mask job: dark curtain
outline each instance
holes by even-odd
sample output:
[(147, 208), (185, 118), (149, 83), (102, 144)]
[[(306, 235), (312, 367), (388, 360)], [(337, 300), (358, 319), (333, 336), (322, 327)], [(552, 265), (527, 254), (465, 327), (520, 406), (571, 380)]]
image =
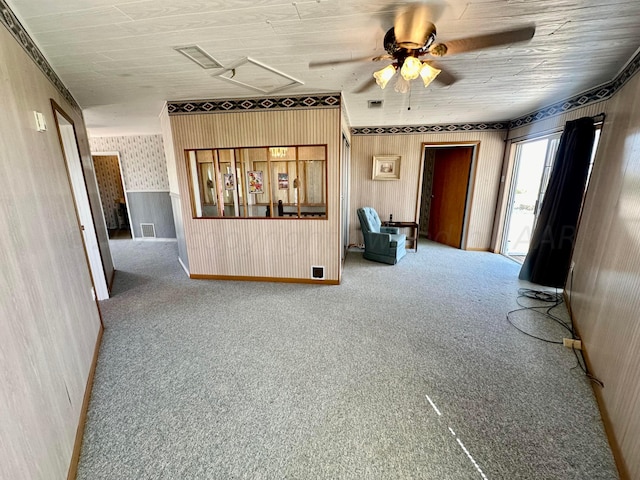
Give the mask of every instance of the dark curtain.
[(595, 133), (594, 121), (590, 116), (573, 121), (567, 122), (561, 138), (547, 189), (545, 193), (537, 222), (532, 237), (530, 247), (518, 277), (540, 285), (564, 288), (570, 265), (573, 245), (589, 168)]

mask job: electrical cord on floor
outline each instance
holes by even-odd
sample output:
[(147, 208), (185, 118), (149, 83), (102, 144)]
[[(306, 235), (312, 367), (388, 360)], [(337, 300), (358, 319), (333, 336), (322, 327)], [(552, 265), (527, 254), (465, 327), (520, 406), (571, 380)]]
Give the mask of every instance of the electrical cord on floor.
[[(562, 345), (565, 342), (559, 341), (551, 340), (534, 335), (517, 326), (512, 319), (512, 314), (523, 311), (529, 311), (543, 316), (543, 318), (550, 319), (556, 322), (570, 333), (572, 339), (579, 340), (581, 339), (576, 335), (573, 323), (573, 317), (571, 313), (571, 296), (573, 280), (573, 269), (570, 278), (569, 303), (568, 307), (570, 323), (566, 323), (560, 318), (550, 313), (553, 309), (564, 303), (563, 296), (557, 290), (554, 292), (520, 288), (518, 291), (517, 303), (521, 308), (513, 310), (507, 313), (506, 318), (511, 325), (522, 333), (528, 336), (547, 343), (558, 344)], [(583, 352), (572, 347), (573, 352), (577, 363), (571, 370), (580, 367), (588, 379), (601, 387), (604, 387), (603, 382), (591, 374), (589, 371), (584, 358)], [(521, 303), (522, 298), (532, 299), (543, 303), (542, 305), (527, 306)]]
[[(553, 320), (567, 330), (573, 335), (572, 327), (566, 324), (563, 320), (551, 313), (552, 310), (563, 303), (562, 295), (557, 292), (542, 291), (530, 289), (520, 288), (518, 294), (516, 301), (521, 308), (513, 310), (507, 313), (506, 318), (511, 325), (522, 333), (535, 339), (549, 343), (562, 345), (564, 341), (558, 341), (546, 339), (527, 332), (515, 324), (512, 319), (513, 314), (523, 311), (528, 311), (540, 315), (544, 318)], [(535, 305), (531, 306), (521, 303), (521, 298), (526, 298), (542, 302), (542, 305)]]

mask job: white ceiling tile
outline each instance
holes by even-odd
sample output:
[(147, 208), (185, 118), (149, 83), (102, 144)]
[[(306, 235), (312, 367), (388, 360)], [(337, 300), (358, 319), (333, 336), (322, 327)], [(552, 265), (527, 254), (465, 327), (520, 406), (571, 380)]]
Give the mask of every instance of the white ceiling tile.
[(230, 12), (220, 12), (198, 13), (157, 18), (132, 22), (122, 25), (123, 30), (132, 35), (143, 35), (152, 34), (160, 31), (165, 33), (170, 32), (217, 28), (224, 27), (228, 29), (234, 28), (235, 32), (227, 40), (232, 42), (234, 36), (241, 36), (255, 24), (263, 24), (270, 22), (293, 20), (297, 19), (293, 5), (289, 4), (275, 7), (247, 9), (240, 14), (234, 11)]
[(255, 10), (261, 10), (266, 8), (283, 6), (292, 7), (292, 2), (284, 0), (255, 0), (251, 2), (216, 0), (150, 0), (116, 4), (119, 9), (133, 19), (138, 20), (153, 19), (167, 17), (175, 17), (184, 15), (197, 14), (233, 12), (236, 18), (240, 18), (248, 12)]
[(131, 21), (131, 19), (115, 8), (111, 6), (103, 7), (73, 12), (68, 12), (37, 16), (29, 19), (29, 31), (34, 34), (43, 32), (64, 31), (79, 28), (93, 27)]
[[(249, 56), (301, 80), (306, 84), (291, 90), (299, 94), (343, 90), (353, 126), (507, 120), (611, 80), (640, 46), (640, 2), (636, 0), (547, 0), (525, 1), (485, 0), (431, 0), (439, 42), (535, 23), (537, 32), (530, 42), (465, 53), (436, 60), (437, 64), (459, 80), (446, 89), (434, 83), (426, 90), (415, 81), (410, 96), (396, 93), (391, 85), (383, 91), (374, 85), (371, 90), (358, 94), (351, 93), (388, 62), (361, 61), (309, 70), (309, 62), (371, 57), (384, 53), (383, 37), (392, 24), (395, 10), (407, 2), (395, 0), (259, 0), (252, 2), (213, 0), (148, 0), (117, 3), (111, 0), (12, 0), (12, 7), (63, 80), (82, 106), (91, 106), (87, 125), (100, 125), (101, 131), (114, 131), (113, 122), (130, 125), (131, 103), (160, 105), (166, 100), (256, 96), (253, 92), (219, 80), (172, 49), (196, 43), (225, 66)], [(367, 99), (385, 99), (384, 108), (374, 114), (366, 106)], [(135, 121), (145, 122), (149, 117), (141, 114)]]

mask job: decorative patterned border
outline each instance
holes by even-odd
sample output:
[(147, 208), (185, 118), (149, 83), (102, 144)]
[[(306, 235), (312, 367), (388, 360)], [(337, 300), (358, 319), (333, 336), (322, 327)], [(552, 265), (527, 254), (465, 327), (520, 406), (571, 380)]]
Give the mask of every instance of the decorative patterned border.
[(0, 0), (0, 21), (7, 29), (45, 75), (61, 94), (77, 111), (81, 111), (81, 108), (47, 61), (24, 28), (13, 12), (4, 0)]
[(640, 51), (635, 56), (617, 76), (612, 81), (597, 87), (591, 89), (562, 101), (553, 104), (509, 122), (509, 129), (517, 128), (547, 118), (593, 103), (596, 103), (610, 98), (636, 73), (640, 70)]
[(188, 101), (178, 102), (174, 101), (168, 102), (168, 111), (169, 115), (213, 113), (237, 111), (291, 110), (296, 109), (331, 108), (339, 107), (341, 104), (341, 93), (333, 93), (335, 94), (304, 96), (272, 97), (268, 98), (248, 98)]
[(403, 134), (437, 133), (446, 132), (506, 130), (509, 122), (492, 122), (490, 123), (478, 123), (456, 124), (405, 126), (379, 127), (355, 127), (351, 129), (351, 135), (380, 135)]

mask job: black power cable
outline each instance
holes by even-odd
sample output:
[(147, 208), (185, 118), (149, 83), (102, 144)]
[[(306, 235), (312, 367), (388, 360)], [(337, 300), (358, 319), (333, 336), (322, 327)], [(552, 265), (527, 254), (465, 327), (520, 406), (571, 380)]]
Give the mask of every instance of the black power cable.
[[(518, 294), (516, 301), (521, 308), (513, 310), (507, 313), (506, 318), (512, 326), (524, 334), (541, 341), (554, 344), (563, 344), (563, 341), (558, 341), (546, 339), (527, 332), (515, 324), (512, 319), (513, 314), (524, 311), (528, 311), (540, 315), (544, 318), (553, 320), (567, 330), (573, 335), (573, 331), (571, 326), (566, 324), (563, 320), (551, 313), (551, 311), (563, 303), (562, 295), (557, 292), (542, 291), (530, 289), (520, 288)], [(526, 298), (542, 302), (544, 305), (524, 305), (520, 300)]]
[[(522, 333), (528, 336), (547, 343), (563, 345), (564, 341), (551, 340), (537, 336), (524, 330), (516, 325), (512, 319), (512, 314), (523, 311), (528, 311), (540, 315), (544, 318), (553, 320), (569, 332), (572, 339), (580, 340), (575, 331), (569, 303), (570, 323), (568, 324), (560, 318), (552, 314), (552, 310), (564, 303), (563, 296), (557, 290), (554, 292), (520, 288), (518, 294), (516, 301), (521, 308), (513, 310), (507, 313), (506, 317), (508, 322), (515, 328)], [(572, 347), (577, 363), (571, 370), (575, 369), (579, 366), (587, 378), (601, 387), (605, 387), (603, 383), (589, 372), (584, 357), (583, 352)], [(525, 298), (544, 303), (541, 305), (523, 305), (520, 300)], [(573, 269), (571, 272), (571, 287), (573, 282)], [(571, 288), (569, 294), (569, 302), (571, 302)]]

